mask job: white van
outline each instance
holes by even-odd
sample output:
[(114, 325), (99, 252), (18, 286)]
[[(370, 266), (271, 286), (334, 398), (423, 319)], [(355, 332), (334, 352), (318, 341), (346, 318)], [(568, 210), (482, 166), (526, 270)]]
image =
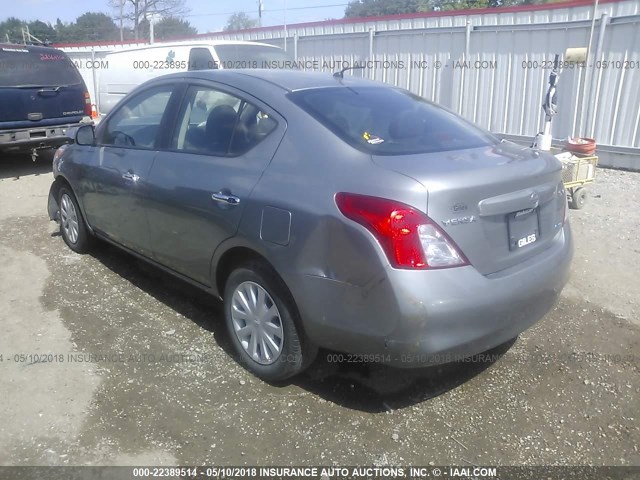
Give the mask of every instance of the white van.
[(106, 68), (100, 72), (99, 85), (99, 113), (102, 118), (131, 90), (147, 80), (165, 74), (190, 70), (244, 68), (286, 68), (293, 63), (292, 58), (281, 48), (263, 43), (240, 41), (208, 41), (194, 42), (159, 43), (151, 45), (129, 48), (109, 53), (104, 57)]

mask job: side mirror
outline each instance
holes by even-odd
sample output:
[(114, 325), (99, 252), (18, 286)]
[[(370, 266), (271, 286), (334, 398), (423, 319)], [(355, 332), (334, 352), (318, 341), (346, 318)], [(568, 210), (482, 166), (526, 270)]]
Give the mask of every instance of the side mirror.
[(75, 143), (78, 145), (90, 146), (95, 144), (95, 133), (93, 125), (85, 125), (80, 127), (76, 130), (75, 137)]

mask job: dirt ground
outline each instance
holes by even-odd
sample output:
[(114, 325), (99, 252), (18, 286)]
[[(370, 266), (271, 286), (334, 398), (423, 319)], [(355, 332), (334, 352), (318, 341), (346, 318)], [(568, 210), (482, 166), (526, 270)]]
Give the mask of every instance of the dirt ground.
[(556, 308), (514, 343), (495, 350), (497, 360), (415, 370), (399, 370), (377, 365), (333, 364), (322, 354), (310, 370), (284, 387), (271, 386), (254, 378), (232, 360), (217, 301), (104, 244), (91, 255), (78, 256), (66, 247), (46, 213), (46, 198), (52, 178), (49, 163), (6, 157), (0, 161), (0, 465), (162, 464), (293, 465), (411, 465), (534, 465), (547, 464), (640, 465), (640, 280), (640, 174), (600, 169), (585, 210), (569, 212), (577, 243), (572, 278)]

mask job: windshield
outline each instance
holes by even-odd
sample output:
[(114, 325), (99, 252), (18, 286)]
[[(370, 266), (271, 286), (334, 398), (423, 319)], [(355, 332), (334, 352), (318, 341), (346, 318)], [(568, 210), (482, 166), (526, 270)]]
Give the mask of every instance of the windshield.
[(473, 148), (494, 144), (499, 141), (496, 137), (454, 114), (406, 91), (387, 87), (339, 87), (305, 90), (289, 94), (292, 100), (349, 144), (372, 154), (385, 155), (424, 153)]
[(48, 87), (75, 85), (81, 83), (82, 79), (75, 66), (63, 52), (52, 49), (48, 51), (42, 49), (32, 50), (20, 44), (13, 47), (0, 47), (0, 87), (23, 87), (27, 86)]
[(216, 45), (215, 48), (223, 68), (227, 69), (234, 68), (290, 68), (294, 63), (293, 58), (286, 52), (279, 48), (262, 45), (240, 44), (227, 44), (225, 45)]

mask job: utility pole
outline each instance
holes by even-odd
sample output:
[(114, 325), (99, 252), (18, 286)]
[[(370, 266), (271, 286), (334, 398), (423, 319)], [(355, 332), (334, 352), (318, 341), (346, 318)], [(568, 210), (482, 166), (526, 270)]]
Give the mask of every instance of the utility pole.
[(123, 32), (123, 12), (124, 4), (125, 0), (121, 0), (119, 1), (120, 7), (120, 41), (122, 42), (124, 41)]
[(285, 53), (287, 50), (287, 5), (286, 0), (284, 0), (284, 47)]
[(259, 25), (261, 28), (262, 24), (262, 12), (264, 8), (263, 1), (264, 0), (258, 0), (258, 11)]

